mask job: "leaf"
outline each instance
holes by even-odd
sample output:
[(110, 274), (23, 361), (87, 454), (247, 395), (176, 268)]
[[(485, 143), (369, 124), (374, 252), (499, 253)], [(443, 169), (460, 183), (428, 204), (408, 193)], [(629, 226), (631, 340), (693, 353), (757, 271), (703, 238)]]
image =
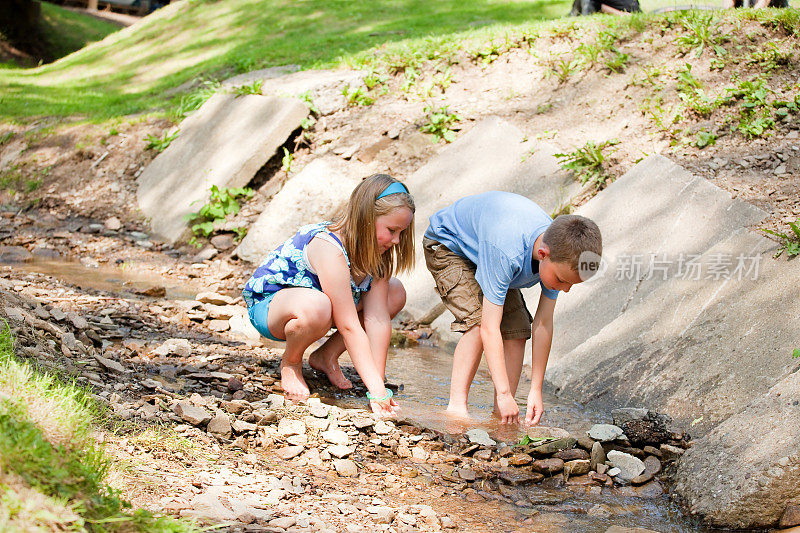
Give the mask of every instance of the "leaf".
[(443, 136), (446, 142), (450, 143), (454, 141), (455, 141), (456, 137), (455, 132), (451, 130), (445, 130), (443, 134)]
[(793, 232), (797, 238), (799, 241), (800, 239), (800, 228), (798, 225), (800, 221), (799, 219), (798, 222), (790, 222), (788, 223)]
[(792, 358), (800, 358), (800, 349), (796, 348), (795, 348), (793, 352)]

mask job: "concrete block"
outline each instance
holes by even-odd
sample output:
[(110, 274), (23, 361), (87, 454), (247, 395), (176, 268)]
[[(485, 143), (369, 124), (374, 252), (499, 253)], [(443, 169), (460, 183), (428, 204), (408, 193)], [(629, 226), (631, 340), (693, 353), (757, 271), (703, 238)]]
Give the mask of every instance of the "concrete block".
[(236, 254), (241, 258), (252, 263), (260, 263), (271, 250), (290, 237), (303, 225), (332, 219), (337, 209), (347, 202), (352, 191), (364, 176), (360, 165), (353, 163), (344, 163), (338, 157), (328, 156), (310, 162), (296, 175), (289, 179), (269, 203), (257, 220), (250, 228), (247, 235), (237, 249)]
[[(645, 159), (579, 209), (576, 213), (589, 217), (597, 223), (603, 235), (604, 258), (608, 263), (608, 270), (601, 276), (576, 286), (567, 294), (561, 294), (556, 308), (555, 331), (550, 361), (556, 361), (598, 332), (636, 303), (648, 298), (655, 288), (672, 278), (677, 268), (677, 259), (682, 255), (686, 258), (701, 254), (739, 229), (756, 224), (767, 215), (763, 211), (740, 200), (732, 199), (728, 193), (702, 178), (696, 177), (664, 157), (655, 155)], [(663, 257), (673, 261), (668, 272), (660, 269)], [(650, 268), (651, 253), (654, 257), (654, 268)], [(637, 272), (636, 260), (643, 263)]]
[(252, 95), (237, 97), (232, 95), (218, 94), (209, 99), (199, 110), (181, 123), (179, 135), (166, 150), (157, 156), (144, 171), (138, 180), (138, 201), (140, 209), (150, 219), (153, 232), (173, 244), (189, 231), (184, 216), (195, 212), (208, 200), (210, 186), (238, 187), (245, 186), (308, 114), (308, 108), (300, 100)]

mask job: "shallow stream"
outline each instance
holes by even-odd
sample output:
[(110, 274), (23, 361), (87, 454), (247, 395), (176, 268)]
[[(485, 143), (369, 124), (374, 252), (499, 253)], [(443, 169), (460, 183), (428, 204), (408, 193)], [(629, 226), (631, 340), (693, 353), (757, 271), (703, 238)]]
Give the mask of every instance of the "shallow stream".
[[(703, 532), (712, 531), (692, 524), (664, 494), (648, 497), (634, 496), (630, 487), (602, 489), (602, 493), (594, 494), (578, 489), (577, 493), (566, 488), (554, 489), (533, 486), (520, 488), (533, 503), (525, 507), (504, 503), (497, 505), (479, 505), (481, 513), (496, 513), (507, 518), (514, 517), (521, 522), (530, 516), (531, 520), (520, 524), (521, 529), (539, 532), (562, 532), (603, 533), (612, 525), (645, 528), (662, 533)], [(387, 378), (399, 387), (397, 397), (402, 407), (402, 415), (430, 428), (454, 434), (461, 433), (472, 427), (482, 427), (495, 439), (514, 443), (522, 434), (524, 428), (501, 426), (491, 419), (492, 385), (488, 371), (484, 365), (479, 370), (470, 392), (470, 412), (476, 420), (468, 425), (454, 421), (443, 414), (448, 401), (452, 352), (434, 347), (420, 347), (391, 350), (387, 367)], [(115, 267), (87, 268), (79, 263), (60, 261), (35, 261), (8, 265), (25, 272), (45, 274), (84, 288), (127, 294), (157, 286), (165, 287), (169, 298), (194, 298), (198, 290), (187, 283), (171, 283), (155, 275)], [(540, 424), (563, 428), (574, 434), (584, 433), (595, 423), (610, 422), (609, 413), (598, 413), (551, 395), (545, 395), (545, 413)], [(530, 384), (525, 368), (517, 396), (522, 416)]]

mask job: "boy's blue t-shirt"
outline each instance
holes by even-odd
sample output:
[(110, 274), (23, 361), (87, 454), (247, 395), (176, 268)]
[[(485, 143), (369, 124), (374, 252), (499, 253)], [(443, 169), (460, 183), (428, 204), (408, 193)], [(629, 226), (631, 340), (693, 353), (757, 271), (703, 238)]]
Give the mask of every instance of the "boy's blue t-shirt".
[[(498, 191), (491, 191), (486, 193), (465, 197), (432, 215), (425, 237), (439, 242), (455, 253), (470, 260), (477, 266), (476, 278), (486, 298), (494, 304), (503, 305), (508, 289), (527, 288), (541, 282), (538, 270), (538, 260), (533, 260), (534, 243), (553, 221), (535, 202), (517, 194)], [(543, 295), (553, 300), (557, 299), (558, 291), (547, 289), (542, 283), (541, 288)]]

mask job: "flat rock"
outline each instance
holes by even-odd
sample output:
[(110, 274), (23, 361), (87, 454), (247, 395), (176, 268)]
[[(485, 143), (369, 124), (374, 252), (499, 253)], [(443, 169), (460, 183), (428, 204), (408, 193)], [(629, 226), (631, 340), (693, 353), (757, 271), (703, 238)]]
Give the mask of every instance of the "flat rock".
[(554, 457), (564, 460), (565, 462), (575, 460), (586, 460), (590, 459), (590, 455), (587, 451), (580, 448), (574, 448), (570, 449), (562, 450), (554, 454)]
[(16, 263), (25, 262), (33, 260), (33, 255), (25, 248), (21, 246), (0, 246), (0, 262), (5, 263)]
[(656, 456), (648, 455), (643, 462), (645, 466), (645, 472), (650, 474), (654, 476), (661, 472), (662, 468), (661, 462)]
[(337, 458), (342, 459), (351, 455), (354, 451), (354, 447), (338, 444), (327, 446), (327, 450), (330, 455)]
[(568, 437), (543, 444), (532, 448), (531, 452), (538, 456), (551, 455), (556, 453), (562, 450), (574, 447), (577, 441), (573, 437)]
[(386, 435), (390, 433), (395, 429), (393, 424), (391, 422), (383, 420), (379, 420), (373, 425), (373, 429), (376, 434), (381, 435)]
[(610, 442), (623, 435), (624, 431), (618, 426), (609, 424), (596, 424), (591, 427), (587, 435), (596, 441), (605, 442)]
[(350, 444), (350, 439), (346, 432), (339, 429), (333, 429), (321, 433), (321, 436), (325, 442), (327, 442), (331, 444), (346, 445)]
[(543, 474), (536, 472), (527, 472), (509, 468), (501, 470), (499, 476), (501, 480), (510, 485), (515, 486), (537, 483), (541, 482), (544, 478)]
[(581, 475), (588, 474), (590, 470), (590, 461), (587, 459), (577, 459), (575, 460), (566, 461), (563, 468), (565, 475), (573, 476), (577, 476)]
[(255, 264), (260, 263), (268, 253), (297, 232), (298, 228), (307, 224), (331, 219), (337, 208), (348, 200), (353, 189), (361, 180), (365, 171), (357, 167), (346, 167), (339, 158), (329, 156), (313, 160), (298, 173), (290, 178), (272, 199), (252, 226), (236, 250), (236, 254), (241, 258)]
[(564, 461), (556, 458), (550, 458), (546, 459), (538, 459), (531, 464), (534, 471), (547, 475), (551, 475), (560, 472), (564, 466)]
[(231, 431), (232, 429), (229, 415), (217, 415), (208, 423), (207, 430), (208, 433), (217, 434), (227, 438), (231, 435)]
[(199, 292), (195, 298), (198, 302), (222, 306), (227, 305), (231, 305), (235, 302), (234, 298), (211, 291)]
[(494, 446), (496, 443), (489, 435), (485, 430), (478, 428), (474, 428), (467, 431), (466, 435), (470, 442), (476, 444), (483, 446)]
[(643, 473), (645, 470), (645, 465), (641, 460), (629, 454), (615, 450), (610, 450), (607, 455), (607, 460), (613, 464), (615, 468), (622, 470), (616, 477), (629, 481)]
[(188, 339), (180, 338), (173, 338), (167, 340), (151, 352), (155, 355), (164, 356), (175, 355), (179, 357), (188, 357), (192, 352), (191, 344)]
[(298, 420), (283, 418), (278, 422), (278, 432), (280, 435), (285, 437), (298, 434), (304, 434), (306, 430), (306, 426), (302, 420)]
[(175, 405), (175, 413), (185, 421), (195, 426), (202, 426), (208, 423), (212, 419), (212, 415), (205, 409), (184, 401), (185, 402), (180, 402)]
[(356, 464), (351, 460), (347, 459), (337, 459), (333, 461), (336, 472), (343, 477), (353, 477), (358, 475), (358, 468)]
[(226, 94), (216, 94), (203, 104), (201, 108), (181, 122), (179, 136), (148, 165), (138, 179), (138, 204), (143, 213), (150, 218), (153, 232), (172, 243), (184, 236), (188, 230), (185, 216), (198, 210), (209, 199), (209, 188), (213, 185), (223, 188), (245, 186), (308, 114), (308, 108), (300, 100), (256, 95), (237, 96)]
[(287, 446), (283, 448), (277, 449), (276, 453), (281, 459), (288, 460), (295, 458), (299, 455), (304, 451), (304, 447), (299, 445), (292, 446)]

